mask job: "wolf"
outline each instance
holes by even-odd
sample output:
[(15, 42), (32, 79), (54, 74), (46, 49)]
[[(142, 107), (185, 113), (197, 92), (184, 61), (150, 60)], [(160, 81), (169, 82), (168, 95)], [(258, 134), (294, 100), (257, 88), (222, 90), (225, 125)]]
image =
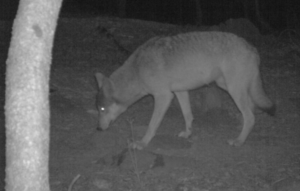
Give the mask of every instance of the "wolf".
[(101, 73), (96, 73), (95, 75), (98, 86), (98, 92), (96, 98), (96, 103), (99, 115), (99, 129), (103, 130), (107, 129), (112, 121), (113, 121), (131, 105), (140, 99), (149, 94), (154, 97), (154, 110), (147, 131), (142, 139), (131, 143), (130, 147), (137, 149), (142, 149), (146, 147), (154, 136), (175, 94), (178, 100), (185, 122), (185, 130), (179, 133), (179, 137), (188, 138), (191, 134), (192, 123), (194, 118), (191, 109), (188, 91), (214, 82), (221, 88), (227, 91), (231, 96), (242, 115), (243, 119), (243, 124), (242, 129), (238, 137), (227, 142), (234, 146), (241, 146), (245, 141), (255, 123), (254, 109), (259, 108), (273, 116), (275, 112), (275, 106), (272, 101), (268, 98), (264, 92), (259, 68), (260, 62), (260, 57), (256, 48), (249, 44), (246, 40), (231, 33), (221, 32), (190, 32), (172, 36), (152, 38), (136, 49), (124, 63), (123, 65), (107, 77)]

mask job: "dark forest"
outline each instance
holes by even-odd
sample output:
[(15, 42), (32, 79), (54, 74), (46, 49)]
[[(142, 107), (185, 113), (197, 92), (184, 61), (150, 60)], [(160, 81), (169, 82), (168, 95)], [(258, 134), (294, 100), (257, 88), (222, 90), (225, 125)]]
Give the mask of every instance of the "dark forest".
[[(296, 0), (289, 0), (285, 1), (281, 0), (266, 0), (262, 1), (256, 0), (178, 0), (93, 0), (64, 0), (61, 12), (61, 17), (84, 17), (107, 16), (126, 18), (131, 18), (183, 25), (216, 25), (229, 19), (242, 18), (246, 18), (250, 20), (261, 29), (270, 30), (294, 29), (299, 27), (300, 19), (300, 15), (298, 10), (299, 4)], [(1, 12), (1, 19), (10, 20), (14, 18), (17, 8), (18, 0), (3, 0), (0, 2)]]

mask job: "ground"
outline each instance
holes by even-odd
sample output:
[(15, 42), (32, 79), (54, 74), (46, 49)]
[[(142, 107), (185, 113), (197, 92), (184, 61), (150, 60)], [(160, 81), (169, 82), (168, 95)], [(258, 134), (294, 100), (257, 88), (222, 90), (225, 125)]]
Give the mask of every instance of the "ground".
[[(120, 66), (135, 48), (153, 36), (172, 34), (184, 31), (201, 29), (134, 20), (125, 20), (109, 18), (94, 18), (76, 19), (66, 18), (59, 20), (53, 51), (53, 60), (50, 85), (51, 89), (50, 100), (51, 108), (50, 179), (51, 191), (67, 190), (72, 191), (189, 191), (292, 191), (300, 190), (300, 119), (300, 81), (299, 77), (300, 67), (300, 38), (296, 38), (295, 31), (285, 31), (277, 36), (263, 36), (259, 42), (253, 42), (260, 52), (262, 63), (261, 71), (266, 92), (277, 106), (276, 117), (271, 117), (264, 113), (256, 113), (256, 125), (245, 144), (239, 148), (229, 146), (226, 141), (238, 135), (241, 123), (239, 112), (228, 94), (220, 90), (216, 90), (222, 101), (221, 106), (206, 109), (204, 96), (216, 87), (213, 86), (192, 91), (190, 95), (195, 118), (192, 138), (183, 139), (176, 136), (184, 127), (184, 121), (178, 103), (174, 100), (165, 117), (155, 137), (145, 150), (139, 151), (127, 149), (129, 143), (142, 137), (152, 114), (153, 102), (152, 97), (146, 97), (135, 104), (116, 120), (107, 131), (96, 131), (97, 123), (95, 97), (97, 90), (94, 73), (99, 72), (109, 75)], [(0, 57), (1, 63), (0, 104), (4, 105), (4, 77), (11, 24), (1, 21), (0, 36)], [(4, 163), (5, 159), (4, 144), (4, 114), (2, 106), (0, 119), (1, 127), (0, 190), (4, 190)]]

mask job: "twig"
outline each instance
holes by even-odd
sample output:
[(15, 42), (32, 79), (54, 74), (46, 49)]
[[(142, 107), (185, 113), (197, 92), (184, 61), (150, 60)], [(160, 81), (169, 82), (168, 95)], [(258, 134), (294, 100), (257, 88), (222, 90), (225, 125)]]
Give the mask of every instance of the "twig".
[(81, 175), (79, 174), (75, 177), (74, 178), (68, 188), (68, 191), (71, 191), (73, 186), (77, 180), (78, 180)]
[[(129, 148), (129, 152), (130, 156), (134, 169), (134, 173), (136, 174), (139, 185), (142, 186), (142, 184), (139, 171), (138, 169), (137, 160), (136, 154), (136, 150), (134, 149)], [(127, 121), (131, 124), (130, 125), (132, 136), (133, 141), (134, 141), (133, 132), (133, 121), (135, 120), (131, 119), (133, 120), (129, 120)], [(128, 145), (130, 145), (129, 141), (128, 140)]]

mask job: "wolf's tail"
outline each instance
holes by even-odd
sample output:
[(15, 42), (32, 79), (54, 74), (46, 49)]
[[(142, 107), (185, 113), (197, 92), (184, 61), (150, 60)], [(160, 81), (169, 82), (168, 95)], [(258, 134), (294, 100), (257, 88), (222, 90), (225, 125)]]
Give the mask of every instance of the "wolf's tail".
[(256, 76), (252, 81), (250, 88), (250, 92), (253, 102), (261, 109), (267, 113), (272, 116), (274, 116), (276, 111), (276, 107), (274, 103), (267, 97), (263, 89), (262, 84), (261, 78), (258, 76)]

